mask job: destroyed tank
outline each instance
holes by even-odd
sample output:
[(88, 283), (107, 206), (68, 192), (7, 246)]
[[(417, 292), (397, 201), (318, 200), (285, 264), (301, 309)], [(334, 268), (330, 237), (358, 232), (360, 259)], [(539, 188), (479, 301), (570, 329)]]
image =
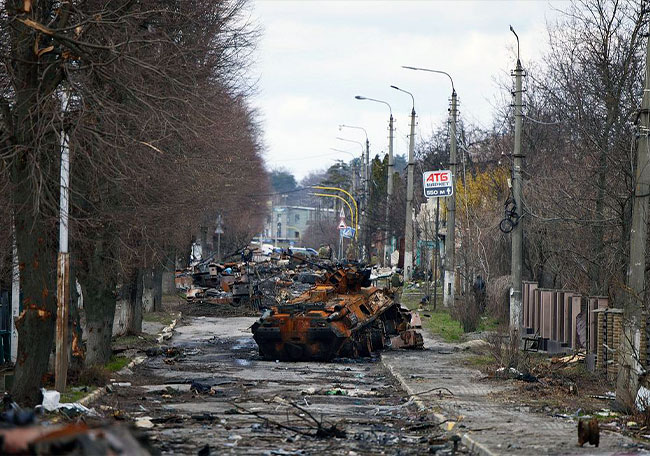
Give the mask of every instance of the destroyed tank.
[(351, 266), (334, 270), (301, 295), (265, 310), (261, 317), (252, 327), (253, 336), (259, 348), (260, 355), (267, 360), (295, 361), (328, 360), (339, 357), (352, 357), (369, 356), (373, 352), (389, 346), (396, 348), (423, 348), (423, 339), (411, 323), (412, 314), (400, 306), (389, 291), (372, 286), (369, 279), (370, 271)]

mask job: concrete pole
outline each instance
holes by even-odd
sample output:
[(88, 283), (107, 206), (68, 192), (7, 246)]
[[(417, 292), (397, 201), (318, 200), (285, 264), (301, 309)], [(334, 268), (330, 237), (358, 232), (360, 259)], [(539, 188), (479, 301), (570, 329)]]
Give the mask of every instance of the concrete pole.
[[(443, 305), (448, 308), (454, 304), (455, 294), (455, 227), (456, 195), (454, 190), (453, 195), (448, 198), (447, 211), (447, 232), (445, 240), (444, 284), (443, 289)], [(454, 88), (452, 92), (450, 114), (450, 162), (449, 164), (452, 175), (452, 185), (455, 189), (455, 183), (457, 178), (456, 164), (457, 156), (456, 126), (457, 118), (457, 95)]]
[(408, 157), (407, 182), (406, 208), (405, 223), (404, 274), (404, 282), (410, 281), (412, 276), (413, 262), (413, 218), (414, 168), (414, 152), (415, 130), (415, 121), (416, 113), (413, 106), (411, 114), (411, 120)]
[[(512, 280), (510, 292), (510, 327), (511, 331), (519, 331), (522, 323), (522, 262), (523, 228), (522, 219), (520, 219), (518, 224), (513, 228), (511, 236), (511, 280)], [(521, 148), (522, 114), (522, 85), (523, 69), (518, 57), (515, 73), (515, 130), (512, 177), (512, 188), (514, 203), (520, 216), (522, 209), (522, 178), (523, 156)]]
[(365, 224), (364, 229), (364, 237), (362, 240), (363, 244), (362, 249), (362, 260), (370, 262), (370, 258), (368, 258), (367, 246), (371, 240), (368, 238), (370, 231), (368, 228), (368, 217), (369, 215), (368, 210), (370, 199), (369, 185), (371, 178), (371, 169), (369, 163), (369, 148), (370, 146), (368, 138), (366, 136), (365, 162), (366, 178), (364, 189), (365, 200), (364, 211), (365, 215), (364, 220)]
[(641, 320), (644, 303), (645, 287), (646, 250), (648, 215), (648, 203), (650, 199), (650, 153), (648, 136), (650, 129), (650, 36), (648, 36), (646, 52), (646, 68), (645, 83), (639, 119), (635, 194), (630, 235), (630, 252), (627, 276), (627, 289), (628, 293), (624, 302), (623, 335), (621, 346), (621, 360), (618, 373), (616, 398), (618, 403), (625, 408), (633, 407), (637, 393), (639, 382), (639, 377), (643, 368), (639, 362), (641, 351), (640, 343), (641, 339)]
[(393, 146), (393, 128), (394, 120), (391, 112), (389, 120), (389, 151), (388, 162), (387, 185), (387, 198), (385, 214), (385, 221), (386, 227), (384, 235), (384, 267), (390, 266), (390, 259), (392, 243), (389, 237), (390, 208), (393, 192), (393, 179), (394, 169)]
[[(66, 386), (68, 362), (68, 320), (70, 291), (69, 268), (70, 263), (69, 256), (68, 236), (70, 159), (69, 148), (69, 138), (66, 132), (62, 130), (61, 135), (60, 200), (60, 223), (59, 250), (57, 266), (57, 309), (56, 332), (55, 373), (55, 387), (57, 391), (64, 392)], [(68, 95), (65, 91), (62, 97), (62, 109), (64, 113), (67, 109)]]

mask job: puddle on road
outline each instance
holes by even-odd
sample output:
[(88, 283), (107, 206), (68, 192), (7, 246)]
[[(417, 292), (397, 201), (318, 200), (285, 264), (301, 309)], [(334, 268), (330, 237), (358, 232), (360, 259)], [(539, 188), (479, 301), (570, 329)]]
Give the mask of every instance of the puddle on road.
[(252, 337), (248, 338), (240, 338), (236, 340), (235, 345), (232, 346), (231, 349), (234, 350), (250, 349), (258, 346), (255, 341)]
[(236, 365), (244, 367), (250, 366), (252, 364), (250, 360), (237, 358), (234, 361)]

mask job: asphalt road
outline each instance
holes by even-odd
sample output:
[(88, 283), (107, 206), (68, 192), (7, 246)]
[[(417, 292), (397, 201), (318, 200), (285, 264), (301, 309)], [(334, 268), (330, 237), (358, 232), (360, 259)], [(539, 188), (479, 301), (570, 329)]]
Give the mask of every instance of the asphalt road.
[(327, 363), (285, 363), (262, 361), (249, 329), (255, 318), (229, 318), (187, 317), (169, 343), (171, 350), (151, 356), (118, 381), (131, 382), (131, 386), (116, 386), (113, 392), (102, 397), (93, 406), (113, 411), (135, 421), (148, 436), (153, 450), (165, 454), (193, 454), (210, 449), (210, 454), (266, 454), (270, 455), (335, 454), (423, 454), (432, 451), (450, 454), (452, 443), (438, 426), (434, 414), (420, 410), (378, 358)]

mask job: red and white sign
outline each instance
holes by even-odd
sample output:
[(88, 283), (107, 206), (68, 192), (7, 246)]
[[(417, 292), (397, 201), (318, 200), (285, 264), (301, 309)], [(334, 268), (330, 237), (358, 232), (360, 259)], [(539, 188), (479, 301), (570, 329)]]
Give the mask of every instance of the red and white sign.
[(347, 226), (344, 221), (344, 220), (341, 219), (339, 224), (338, 227), (339, 230), (345, 229)]
[(438, 170), (434, 171), (423, 172), (423, 180), (424, 196), (428, 198), (433, 198), (451, 196), (453, 193), (453, 180), (451, 170)]

